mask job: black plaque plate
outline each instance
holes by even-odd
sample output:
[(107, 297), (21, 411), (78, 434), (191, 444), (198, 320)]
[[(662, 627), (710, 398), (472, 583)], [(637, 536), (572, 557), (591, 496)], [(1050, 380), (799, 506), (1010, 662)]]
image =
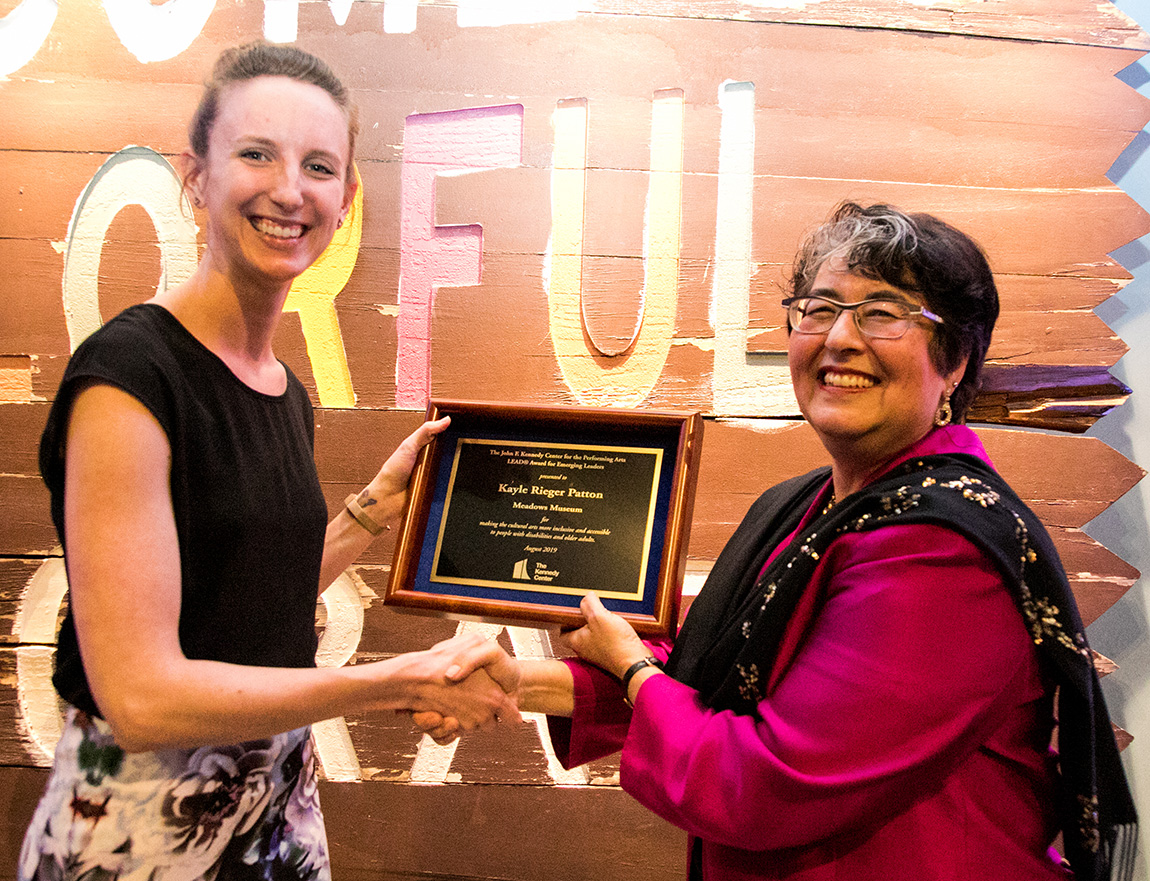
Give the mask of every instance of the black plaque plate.
[(624, 616), (644, 635), (671, 635), (676, 624), (702, 436), (702, 420), (698, 413), (433, 401), (427, 410), (430, 419), (451, 415), (452, 425), (422, 452), (413, 475), (409, 500), (399, 533), (386, 603), (457, 617), (539, 626), (580, 624), (578, 602), (589, 591), (595, 591), (609, 608)]

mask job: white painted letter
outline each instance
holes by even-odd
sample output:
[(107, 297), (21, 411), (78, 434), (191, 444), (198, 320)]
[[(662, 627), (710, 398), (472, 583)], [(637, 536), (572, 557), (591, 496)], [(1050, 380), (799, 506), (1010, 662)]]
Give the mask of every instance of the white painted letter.
[(750, 282), (752, 277), (751, 240), (753, 214), (754, 154), (754, 87), (752, 83), (726, 82), (719, 90), (721, 118), (715, 249), (714, 291), (712, 322), (715, 329), (715, 344), (712, 390), (713, 412), (723, 416), (752, 416), (783, 412), (793, 412), (797, 409), (786, 363), (773, 356), (755, 356), (764, 360), (754, 365), (747, 351)]
[(197, 262), (196, 229), (190, 205), (182, 195), (180, 178), (164, 157), (149, 148), (130, 145), (112, 155), (94, 175), (77, 200), (67, 233), (63, 279), (63, 304), (72, 351), (102, 324), (98, 300), (98, 273), (102, 247), (109, 226), (120, 210), (127, 205), (141, 205), (149, 215), (157, 229), (161, 256), (161, 273), (156, 289), (161, 291), (191, 275)]
[(58, 13), (57, 0), (24, 0), (19, 5), (0, 20), (0, 76), (5, 76), (19, 70), (33, 58), (48, 36)]
[(170, 0), (156, 7), (146, 0), (104, 0), (104, 6), (112, 26), (124, 46), (143, 63), (162, 61), (175, 57), (188, 48), (202, 30), (215, 5), (215, 0)]
[(161, 291), (191, 275), (196, 266), (196, 221), (192, 220), (192, 208), (183, 196), (176, 171), (164, 158), (149, 147), (125, 147), (108, 159), (92, 177), (77, 200), (68, 227), (63, 276), (64, 314), (72, 351), (101, 324), (99, 294), (100, 253), (109, 226), (123, 207), (138, 204), (149, 214), (160, 237), (160, 278), (155, 290)]

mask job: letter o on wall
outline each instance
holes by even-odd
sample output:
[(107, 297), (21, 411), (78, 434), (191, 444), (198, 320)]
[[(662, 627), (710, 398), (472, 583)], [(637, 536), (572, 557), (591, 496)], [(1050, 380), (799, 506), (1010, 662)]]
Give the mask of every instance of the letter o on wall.
[(47, 38), (58, 14), (57, 0), (23, 0), (20, 4), (0, 20), (0, 76), (6, 76), (25, 66), (37, 53)]
[(147, 147), (129, 146), (112, 155), (94, 175), (78, 199), (68, 228), (63, 275), (63, 306), (72, 351), (102, 323), (98, 299), (98, 277), (101, 252), (108, 228), (121, 209), (129, 205), (139, 205), (147, 212), (157, 231), (161, 256), (161, 272), (157, 287), (160, 291), (192, 274), (197, 261), (196, 228), (190, 204), (181, 192), (181, 182), (175, 170), (162, 155)]

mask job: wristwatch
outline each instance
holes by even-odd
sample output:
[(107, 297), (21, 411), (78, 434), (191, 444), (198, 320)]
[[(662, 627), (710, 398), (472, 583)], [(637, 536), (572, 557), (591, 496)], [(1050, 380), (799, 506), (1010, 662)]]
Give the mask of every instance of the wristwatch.
[(633, 704), (629, 696), (629, 685), (633, 677), (641, 670), (647, 667), (653, 667), (662, 670), (664, 664), (652, 655), (633, 663), (624, 673), (621, 678), (621, 682), (624, 690), (624, 700), (628, 706), (633, 708)]

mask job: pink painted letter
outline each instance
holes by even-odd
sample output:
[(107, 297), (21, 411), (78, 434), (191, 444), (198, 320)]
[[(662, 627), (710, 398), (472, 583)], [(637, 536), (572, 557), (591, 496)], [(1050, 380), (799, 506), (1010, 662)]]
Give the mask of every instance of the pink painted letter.
[(440, 286), (463, 286), (479, 284), (482, 260), (482, 230), (479, 225), (435, 226), (435, 179), (441, 173), (462, 173), (520, 164), (522, 151), (522, 106), (518, 104), (413, 115), (406, 119), (402, 160), (401, 228), (396, 404), (398, 408), (423, 409), (430, 396), (431, 320), (435, 289)]

